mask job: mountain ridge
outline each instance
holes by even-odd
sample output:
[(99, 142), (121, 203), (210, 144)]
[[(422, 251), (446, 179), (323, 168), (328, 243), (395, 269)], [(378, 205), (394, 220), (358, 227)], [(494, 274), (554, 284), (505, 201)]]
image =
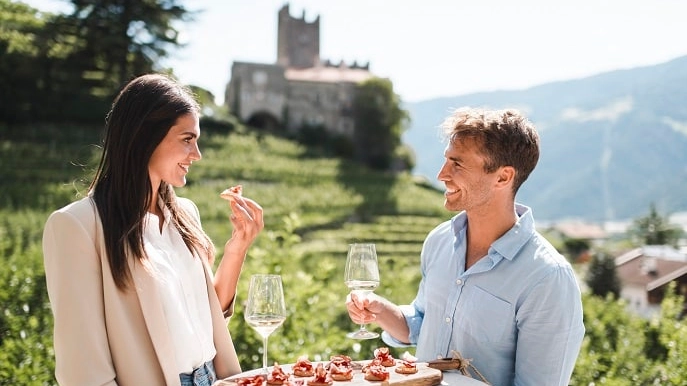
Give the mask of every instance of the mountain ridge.
[(687, 55), (661, 64), (613, 71), (578, 79), (558, 81), (519, 90), (484, 92), (428, 100), (404, 104), (413, 121), (402, 139), (415, 150), (417, 161), (415, 172), (433, 181), (441, 164), (444, 145), (438, 135), (438, 126), (452, 109), (463, 106), (482, 106), (494, 108), (517, 108), (524, 112), (539, 130), (542, 148), (539, 164), (518, 194), (518, 201), (532, 207), (539, 218), (551, 221), (572, 218), (598, 222), (624, 220), (645, 215), (652, 203), (661, 211), (669, 213), (687, 210), (687, 138), (687, 92), (681, 85), (687, 84)]

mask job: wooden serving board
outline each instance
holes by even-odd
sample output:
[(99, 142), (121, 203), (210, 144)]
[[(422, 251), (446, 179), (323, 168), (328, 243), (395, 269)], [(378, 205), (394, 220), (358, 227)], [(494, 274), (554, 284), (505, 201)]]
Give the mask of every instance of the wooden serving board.
[(417, 363), (418, 372), (414, 374), (400, 374), (395, 372), (393, 368), (389, 368), (390, 377), (389, 380), (381, 382), (375, 382), (365, 381), (362, 376), (362, 374), (355, 374), (353, 381), (356, 381), (356, 375), (360, 375), (362, 381), (353, 385), (358, 386), (364, 386), (378, 384), (385, 386), (432, 386), (441, 384), (442, 378), (443, 376), (440, 370), (428, 367), (426, 363)]
[[(433, 386), (441, 384), (443, 375), (440, 370), (428, 367), (427, 363), (417, 363), (418, 372), (414, 374), (402, 374), (395, 372), (395, 367), (387, 367), (390, 376), (388, 380), (384, 381), (368, 381), (364, 379), (364, 375), (360, 369), (361, 366), (354, 366), (353, 379), (349, 381), (334, 381), (333, 386)], [(253, 370), (248, 372), (242, 373), (224, 380), (214, 386), (236, 386), (236, 380), (242, 378), (260, 374), (261, 370)], [(302, 386), (307, 386), (307, 381), (311, 377), (296, 377), (290, 376), (296, 381), (302, 381)], [(280, 365), (286, 373), (291, 373), (291, 364)], [(316, 365), (315, 361), (312, 365)], [(269, 367), (270, 372), (272, 367)]]

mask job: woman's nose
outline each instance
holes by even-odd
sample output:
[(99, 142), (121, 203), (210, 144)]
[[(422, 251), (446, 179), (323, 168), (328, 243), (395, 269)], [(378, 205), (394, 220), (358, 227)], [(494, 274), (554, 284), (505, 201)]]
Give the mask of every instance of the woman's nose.
[(200, 151), (199, 147), (196, 142), (196, 144), (191, 155), (191, 156), (194, 160), (198, 160), (202, 159), (202, 155)]

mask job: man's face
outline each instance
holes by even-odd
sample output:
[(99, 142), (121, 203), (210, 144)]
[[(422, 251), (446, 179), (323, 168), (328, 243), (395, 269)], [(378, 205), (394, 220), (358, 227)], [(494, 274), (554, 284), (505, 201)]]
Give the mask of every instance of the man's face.
[(484, 169), (485, 157), (481, 154), (479, 143), (469, 137), (464, 139), (456, 139), (453, 143), (449, 143), (444, 152), (445, 161), (437, 176), (438, 180), (444, 183), (446, 188), (444, 205), (447, 210), (452, 211), (489, 209), (488, 205), (492, 196), (492, 188), (497, 178), (496, 173), (486, 173)]

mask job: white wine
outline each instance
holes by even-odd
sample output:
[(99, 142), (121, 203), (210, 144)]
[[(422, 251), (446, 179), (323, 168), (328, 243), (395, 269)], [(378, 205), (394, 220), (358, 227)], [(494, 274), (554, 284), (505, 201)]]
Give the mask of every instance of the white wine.
[(264, 315), (262, 316), (246, 316), (245, 319), (248, 324), (254, 329), (263, 337), (267, 337), (275, 330), (285, 321), (285, 317), (270, 315)]
[(353, 291), (370, 292), (374, 291), (378, 287), (379, 283), (378, 281), (362, 280), (351, 280), (345, 282), (346, 286)]
[[(351, 294), (357, 297), (357, 301), (365, 303), (373, 292), (379, 285), (380, 280), (376, 248), (374, 243), (360, 243), (349, 245), (344, 274), (344, 281), (347, 287), (351, 290)], [(378, 333), (366, 330), (364, 320), (358, 331), (349, 333), (345, 336), (356, 339), (370, 339), (379, 337)]]

